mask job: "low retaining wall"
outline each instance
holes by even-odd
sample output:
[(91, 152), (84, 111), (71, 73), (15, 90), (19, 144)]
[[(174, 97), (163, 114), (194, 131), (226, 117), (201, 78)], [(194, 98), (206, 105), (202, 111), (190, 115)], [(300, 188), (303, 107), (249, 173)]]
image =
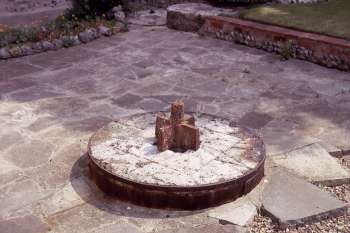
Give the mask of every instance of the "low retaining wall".
[(330, 68), (334, 68), (350, 71), (350, 41), (327, 36), (293, 30), (239, 19), (217, 16), (209, 16), (205, 18), (205, 22), (198, 33), (213, 35), (217, 38), (238, 43), (272, 52), (313, 62)]

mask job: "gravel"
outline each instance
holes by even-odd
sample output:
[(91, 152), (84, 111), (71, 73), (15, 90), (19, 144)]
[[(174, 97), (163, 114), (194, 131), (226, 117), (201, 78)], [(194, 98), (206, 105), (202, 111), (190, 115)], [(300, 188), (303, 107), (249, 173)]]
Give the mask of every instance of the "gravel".
[(350, 215), (348, 215), (335, 218), (328, 219), (308, 225), (294, 229), (278, 230), (278, 226), (272, 222), (270, 218), (264, 216), (258, 215), (255, 217), (250, 230), (251, 233), (283, 233), (285, 232), (296, 233), (350, 233)]

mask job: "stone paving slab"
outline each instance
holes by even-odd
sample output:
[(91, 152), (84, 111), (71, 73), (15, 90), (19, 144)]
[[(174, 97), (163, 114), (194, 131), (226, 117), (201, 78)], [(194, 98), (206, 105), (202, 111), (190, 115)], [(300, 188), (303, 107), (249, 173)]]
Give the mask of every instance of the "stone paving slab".
[(291, 227), (319, 220), (323, 218), (342, 215), (347, 212), (347, 205), (329, 194), (304, 180), (290, 173), (280, 169), (276, 169), (272, 174), (269, 182), (264, 191), (262, 204), (263, 212), (268, 215), (274, 220), (279, 223), (280, 227), (283, 228)]
[(27, 216), (12, 219), (10, 220), (0, 221), (0, 228), (2, 233), (45, 233), (49, 231), (50, 227), (39, 218), (33, 215), (25, 215)]
[(240, 226), (247, 226), (252, 222), (254, 217), (257, 213), (257, 209), (255, 205), (252, 203), (246, 198), (241, 198), (231, 203), (226, 204), (213, 209), (208, 212), (208, 217), (211, 217), (219, 220), (224, 223), (229, 223), (234, 224)]
[(326, 185), (339, 185), (350, 182), (350, 173), (342, 167), (337, 159), (332, 157), (320, 144), (317, 143), (302, 147), (279, 156), (272, 157), (272, 161), (278, 165), (287, 169), (295, 173), (300, 176), (305, 178), (312, 182), (321, 184)]

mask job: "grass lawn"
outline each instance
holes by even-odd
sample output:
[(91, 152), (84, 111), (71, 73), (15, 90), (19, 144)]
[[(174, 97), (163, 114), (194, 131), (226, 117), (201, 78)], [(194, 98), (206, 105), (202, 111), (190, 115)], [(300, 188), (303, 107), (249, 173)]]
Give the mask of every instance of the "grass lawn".
[(241, 18), (287, 27), (296, 29), (334, 36), (350, 40), (350, 0), (330, 0), (324, 2), (309, 4), (299, 4), (283, 5), (279, 4), (266, 6), (262, 6), (243, 11), (240, 15)]

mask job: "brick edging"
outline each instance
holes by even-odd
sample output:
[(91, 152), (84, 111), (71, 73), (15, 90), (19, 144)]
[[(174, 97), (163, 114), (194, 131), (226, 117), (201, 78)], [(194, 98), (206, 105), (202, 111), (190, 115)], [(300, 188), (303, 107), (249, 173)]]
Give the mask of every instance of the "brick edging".
[(199, 32), (203, 34), (213, 35), (217, 38), (238, 43), (272, 52), (310, 61), (331, 68), (335, 68), (350, 71), (350, 41), (343, 39), (306, 32), (299, 31), (287, 28), (259, 23), (252, 21), (244, 20), (236, 18), (231, 18), (219, 16), (207, 16), (204, 23)]

